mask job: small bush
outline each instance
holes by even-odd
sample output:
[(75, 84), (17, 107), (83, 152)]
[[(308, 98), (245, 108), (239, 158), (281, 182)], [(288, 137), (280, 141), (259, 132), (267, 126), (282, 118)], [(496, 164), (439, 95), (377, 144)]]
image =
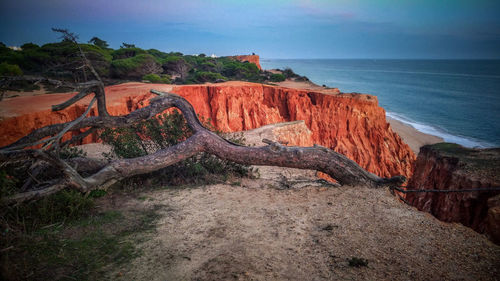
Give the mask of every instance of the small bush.
[(19, 76), (23, 75), (23, 73), (19, 66), (16, 64), (11, 64), (4, 62), (2, 63), (0, 63), (0, 76)]
[(352, 258), (348, 260), (349, 266), (352, 267), (364, 267), (368, 266), (368, 260), (361, 258), (356, 257), (352, 257)]
[(11, 81), (8, 85), (8, 86), (3, 87), (4, 90), (19, 91), (25, 92), (29, 92), (40, 89), (40, 87), (39, 85), (35, 85), (33, 82), (24, 80), (18, 80), (16, 81)]
[(162, 68), (161, 66), (152, 55), (146, 54), (141, 54), (136, 56), (128, 58), (112, 60), (111, 65), (111, 69), (113, 77), (122, 78), (141, 78), (145, 75), (153, 73), (162, 73)]
[(78, 191), (72, 190), (64, 190), (55, 194), (48, 196), (37, 201), (16, 205), (4, 208), (0, 215), (3, 221), (9, 222), (8, 227), (14, 230), (29, 233), (45, 225), (66, 222), (86, 216), (94, 205), (93, 199)]
[(159, 59), (163, 59), (167, 57), (168, 56), (170, 55), (167, 53), (165, 53), (156, 49), (150, 49), (146, 51), (148, 52), (147, 53), (154, 56), (155, 57)]
[(194, 78), (197, 82), (215, 82), (218, 80), (227, 80), (227, 78), (218, 73), (211, 72), (207, 71), (200, 71), (195, 73)]
[(16, 190), (16, 178), (9, 174), (8, 174), (6, 170), (0, 170), (0, 198), (13, 194)]
[(146, 80), (152, 83), (159, 83), (170, 84), (172, 83), (171, 78), (170, 76), (165, 74), (163, 75), (151, 74), (147, 74), (142, 77), (142, 80)]
[(286, 80), (286, 79), (285, 75), (277, 73), (270, 75), (270, 80), (273, 82), (281, 82)]
[(112, 53), (113, 60), (130, 58), (141, 54), (147, 54), (148, 52), (144, 50), (139, 48), (134, 47), (132, 48), (121, 48), (114, 51)]
[(41, 48), (36, 44), (32, 43), (26, 43), (22, 45), (21, 48), (24, 52), (25, 51), (29, 49), (37, 49)]
[(305, 76), (299, 76), (295, 78), (294, 81), (300, 82), (304, 82), (309, 81), (309, 80), (310, 79)]
[(294, 72), (291, 68), (285, 68), (282, 72), (283, 75), (287, 78), (294, 78), (299, 76), (295, 73)]

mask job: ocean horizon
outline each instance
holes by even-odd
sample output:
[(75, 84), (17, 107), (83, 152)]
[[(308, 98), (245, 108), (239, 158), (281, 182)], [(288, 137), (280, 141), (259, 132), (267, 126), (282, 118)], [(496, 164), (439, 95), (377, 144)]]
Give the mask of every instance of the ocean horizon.
[(306, 76), (315, 84), (338, 88), (342, 92), (354, 92), (374, 95), (378, 97), (379, 105), (385, 109), (387, 116), (411, 126), (421, 132), (441, 137), (447, 142), (457, 143), (467, 147), (496, 147), (500, 146), (500, 97), (500, 60), (452, 59), (270, 59), (262, 58), (260, 63), (264, 69), (291, 68), (295, 73)]

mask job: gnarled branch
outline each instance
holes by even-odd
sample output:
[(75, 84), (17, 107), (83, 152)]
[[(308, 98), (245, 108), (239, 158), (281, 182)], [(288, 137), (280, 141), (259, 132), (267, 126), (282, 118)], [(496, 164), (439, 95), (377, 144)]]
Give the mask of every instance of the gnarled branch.
[[(73, 128), (93, 127), (98, 128), (106, 128), (129, 126), (143, 119), (150, 118), (171, 107), (177, 107), (182, 113), (194, 134), (182, 143), (160, 150), (155, 153), (137, 158), (116, 160), (104, 166), (97, 172), (87, 177), (81, 177), (77, 171), (63, 161), (49, 159), (46, 154), (31, 150), (24, 150), (26, 155), (18, 151), (18, 155), (11, 151), (5, 150), (0, 150), (0, 161), (4, 157), (12, 156), (24, 157), (31, 155), (49, 162), (63, 170), (67, 179), (57, 183), (57, 190), (62, 183), (84, 192), (100, 188), (105, 188), (114, 183), (130, 176), (152, 172), (179, 162), (201, 152), (206, 152), (217, 156), (222, 159), (248, 165), (265, 165), (317, 170), (326, 173), (343, 185), (362, 185), (372, 187), (378, 187), (390, 185), (399, 185), (406, 179), (401, 176), (390, 178), (381, 178), (363, 169), (356, 163), (345, 156), (327, 148), (319, 146), (307, 147), (292, 147), (284, 146), (279, 143), (266, 140), (267, 146), (257, 147), (251, 147), (243, 146), (232, 143), (203, 127), (190, 103), (178, 95), (151, 90), (159, 97), (152, 99), (149, 106), (135, 111), (126, 116), (118, 117), (86, 117)], [(38, 137), (43, 136), (49, 132), (56, 132), (64, 128), (66, 124), (58, 124), (36, 130), (31, 134)], [(47, 193), (40, 191), (34, 193), (29, 191), (24, 198), (20, 193), (7, 202), (18, 202), (25, 198), (29, 200)], [(55, 187), (49, 187), (51, 193)]]

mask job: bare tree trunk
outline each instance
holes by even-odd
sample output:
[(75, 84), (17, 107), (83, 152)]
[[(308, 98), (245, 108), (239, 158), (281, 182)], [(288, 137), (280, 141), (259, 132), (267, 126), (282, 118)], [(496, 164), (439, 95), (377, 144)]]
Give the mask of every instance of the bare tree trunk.
[[(118, 181), (134, 175), (149, 173), (179, 162), (201, 152), (212, 154), (222, 159), (248, 165), (265, 165), (317, 170), (326, 173), (343, 185), (360, 185), (372, 187), (380, 187), (390, 185), (399, 185), (406, 179), (401, 176), (390, 178), (381, 178), (361, 168), (358, 164), (341, 154), (321, 146), (307, 147), (285, 147), (278, 143), (265, 140), (269, 145), (261, 147), (249, 147), (238, 145), (224, 139), (203, 127), (190, 103), (178, 95), (164, 93), (152, 90), (152, 92), (161, 96), (152, 99), (149, 106), (135, 111), (126, 116), (116, 117), (91, 117), (83, 118), (76, 124), (67, 123), (48, 126), (34, 131), (28, 136), (18, 141), (14, 144), (0, 149), (0, 162), (14, 161), (21, 158), (35, 158), (45, 161), (63, 171), (64, 178), (45, 188), (40, 190), (21, 193), (4, 200), (8, 203), (19, 202), (38, 198), (56, 192), (62, 188), (69, 187), (85, 192), (105, 188)], [(130, 159), (122, 159), (114, 161), (104, 166), (97, 172), (87, 177), (82, 177), (72, 166), (48, 152), (37, 150), (18, 150), (19, 146), (29, 147), (33, 145), (32, 141), (39, 141), (48, 136), (59, 133), (66, 128), (78, 129), (87, 127), (98, 128), (106, 128), (130, 126), (141, 120), (150, 118), (172, 107), (176, 107), (181, 111), (193, 133), (191, 137), (176, 145), (162, 149), (153, 154)]]

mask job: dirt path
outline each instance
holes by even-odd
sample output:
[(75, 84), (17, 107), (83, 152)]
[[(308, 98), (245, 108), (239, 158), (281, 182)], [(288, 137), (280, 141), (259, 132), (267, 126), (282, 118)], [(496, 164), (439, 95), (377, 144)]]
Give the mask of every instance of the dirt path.
[[(472, 230), (457, 224), (445, 224), (428, 215), (399, 202), (386, 190), (373, 190), (361, 187), (323, 187), (314, 182), (305, 187), (289, 184), (290, 189), (284, 189), (283, 180), (266, 179), (267, 171), (262, 178), (255, 180), (246, 179), (231, 185), (212, 185), (199, 188), (165, 190), (146, 193), (150, 204), (159, 204), (167, 206), (161, 209), (162, 218), (158, 222), (155, 236), (140, 246), (143, 254), (129, 265), (123, 266), (110, 274), (123, 280), (362, 280), (498, 280), (500, 273), (500, 248)], [(351, 267), (348, 260), (354, 257), (366, 259), (369, 264), (365, 267)], [(301, 171), (274, 170), (274, 174), (289, 174), (296, 179), (301, 178)]]

